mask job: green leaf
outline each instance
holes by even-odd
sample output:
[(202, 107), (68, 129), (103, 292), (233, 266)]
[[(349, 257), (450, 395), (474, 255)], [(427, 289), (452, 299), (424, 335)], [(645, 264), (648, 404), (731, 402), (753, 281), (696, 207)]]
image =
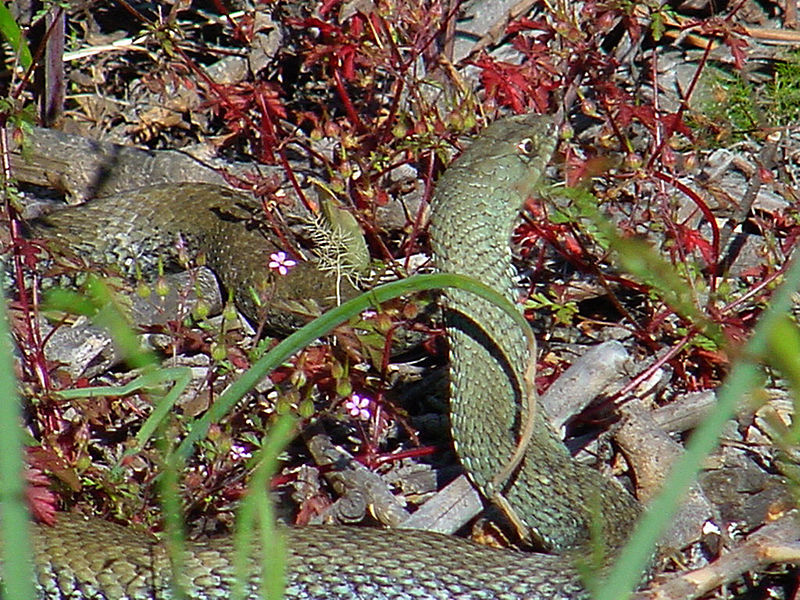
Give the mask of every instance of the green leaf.
[(18, 55), (21, 66), (26, 70), (30, 68), (32, 64), (32, 56), (29, 48), (20, 28), (14, 19), (6, 4), (0, 4), (0, 33), (12, 47), (14, 53)]

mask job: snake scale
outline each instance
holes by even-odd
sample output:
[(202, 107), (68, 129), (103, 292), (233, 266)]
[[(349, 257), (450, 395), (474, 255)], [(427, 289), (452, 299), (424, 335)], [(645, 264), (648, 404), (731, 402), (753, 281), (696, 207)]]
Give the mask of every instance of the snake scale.
[[(530, 359), (527, 338), (501, 309), (462, 291), (446, 292), (446, 321), (451, 347), (451, 421), (456, 450), (469, 475), (487, 498), (502, 497), (524, 528), (523, 534), (562, 556), (486, 548), (462, 539), (426, 532), (314, 527), (288, 529), (289, 565), (287, 597), (301, 599), (505, 599), (572, 600), (589, 597), (570, 561), (599, 539), (611, 555), (623, 542), (641, 508), (620, 485), (573, 461), (537, 408), (533, 416), (533, 435), (522, 460), (505, 483), (493, 481), (514, 451), (527, 418), (523, 375)], [(534, 191), (552, 154), (556, 138), (551, 118), (524, 114), (499, 120), (488, 127), (440, 178), (431, 207), (430, 237), (438, 269), (470, 275), (513, 294), (510, 235), (524, 200)], [(37, 526), (35, 538), (38, 597), (80, 600), (170, 598), (169, 567), (164, 548), (157, 542), (112, 524), (62, 514), (56, 527)], [(209, 235), (192, 224), (182, 225), (172, 203), (139, 219), (141, 206), (153, 208), (146, 191), (135, 195), (114, 196), (113, 215), (128, 214), (152, 241), (148, 254), (173, 244), (176, 234), (198, 244), (225, 285), (234, 290), (250, 277), (234, 266), (237, 258), (222, 238), (208, 245)], [(227, 598), (232, 578), (229, 540), (219, 539), (190, 544), (184, 572), (189, 598)], [(50, 219), (46, 229), (50, 236), (69, 245), (82, 240), (111, 239), (117, 221), (107, 220), (96, 230), (99, 219), (90, 205), (68, 210), (82, 219)], [(217, 197), (212, 212), (227, 223), (228, 207)], [(247, 588), (248, 598), (258, 597), (256, 568)], [(255, 243), (238, 222), (245, 243)], [(157, 196), (171, 195), (163, 187)], [(590, 541), (589, 529), (599, 534)], [(189, 210), (186, 221), (198, 212)]]

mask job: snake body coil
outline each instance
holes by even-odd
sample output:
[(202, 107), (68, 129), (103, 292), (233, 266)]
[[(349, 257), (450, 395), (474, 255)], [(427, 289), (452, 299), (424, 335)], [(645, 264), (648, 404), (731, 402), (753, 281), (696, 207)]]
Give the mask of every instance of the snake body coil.
[[(640, 510), (636, 502), (619, 485), (574, 462), (538, 411), (534, 416), (534, 435), (520, 464), (507, 481), (495, 487), (493, 480), (515, 450), (527, 418), (523, 374), (531, 358), (526, 337), (502, 310), (462, 291), (447, 293), (447, 325), (451, 343), (451, 405), (453, 436), (458, 454), (473, 480), (487, 497), (501, 496), (533, 537), (550, 550), (580, 552), (587, 543), (590, 525), (599, 524), (600, 539), (611, 553), (620, 546)], [(290, 552), (287, 597), (302, 599), (535, 599), (575, 599), (587, 596), (567, 558), (486, 548), (456, 538), (414, 531), (366, 530), (362, 528), (305, 528), (287, 531)], [(470, 275), (501, 289), (513, 300), (509, 237), (521, 206), (537, 184), (556, 144), (551, 120), (544, 117), (525, 115), (501, 120), (488, 127), (440, 179), (431, 209), (431, 242), (439, 270)], [(170, 597), (168, 561), (162, 546), (114, 525), (62, 515), (56, 528), (38, 527), (35, 539), (39, 598), (128, 599)], [(184, 574), (189, 598), (221, 598), (229, 595), (232, 575), (230, 541), (214, 540), (189, 546)], [(253, 575), (247, 590), (249, 597), (258, 597), (257, 575)], [(68, 243), (84, 234), (74, 229), (59, 238)], [(238, 260), (223, 244), (224, 260)], [(203, 247), (211, 263), (215, 249)], [(134, 205), (113, 208), (138, 210)]]
[[(419, 531), (395, 531), (360, 528), (316, 526), (286, 530), (289, 553), (286, 598), (300, 600), (420, 600), (459, 599), (572, 600), (585, 597), (576, 576), (555, 556), (527, 554), (488, 548), (454, 537)], [(43, 600), (159, 600), (173, 597), (169, 585), (172, 570), (163, 546), (113, 524), (61, 514), (56, 527), (38, 527), (35, 539), (39, 598)], [(225, 538), (187, 545), (182, 572), (187, 598), (205, 600), (229, 597), (234, 579), (232, 542)], [(248, 599), (260, 599), (260, 565), (254, 559), (250, 565), (246, 591)]]
[(151, 276), (161, 268), (167, 271), (186, 269), (186, 258), (194, 264), (204, 264), (214, 272), (227, 292), (232, 292), (240, 311), (253, 323), (264, 322), (269, 330), (288, 334), (309, 320), (295, 315), (304, 312), (303, 301), (311, 299), (317, 302), (311, 311), (330, 308), (335, 304), (337, 283), (332, 273), (320, 271), (313, 261), (300, 261), (286, 276), (276, 277), (267, 267), (271, 255), (286, 247), (270, 227), (263, 227), (263, 208), (248, 196), (225, 187), (204, 183), (179, 183), (154, 185), (96, 199), (86, 204), (57, 211), (31, 223), (29, 236), (47, 240), (52, 247), (90, 265), (106, 265), (127, 278), (140, 274)]
[[(615, 484), (595, 471), (573, 461), (562, 443), (556, 437), (539, 410), (534, 419), (534, 432), (519, 470), (502, 489), (493, 489), (492, 480), (513, 454), (527, 416), (523, 376), (530, 360), (527, 338), (506, 313), (493, 304), (461, 290), (447, 291), (447, 323), (451, 349), (451, 419), (456, 450), (474, 481), (489, 499), (499, 492), (537, 540), (550, 550), (563, 551), (587, 543), (590, 525), (599, 525), (599, 539), (610, 552), (622, 545), (640, 509), (634, 499)], [(497, 121), (485, 130), (479, 139), (447, 169), (439, 182), (432, 207), (430, 233), (435, 262), (441, 271), (466, 274), (501, 289), (514, 301), (510, 237), (523, 202), (535, 189), (556, 144), (551, 120), (535, 115), (522, 115)]]

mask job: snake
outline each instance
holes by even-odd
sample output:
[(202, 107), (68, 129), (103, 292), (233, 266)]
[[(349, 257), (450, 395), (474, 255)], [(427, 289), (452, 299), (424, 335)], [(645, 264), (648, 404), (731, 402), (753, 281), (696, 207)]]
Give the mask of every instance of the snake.
[[(610, 558), (621, 548), (642, 507), (620, 484), (573, 459), (533, 399), (527, 374), (534, 352), (528, 336), (502, 308), (462, 290), (443, 291), (446, 328), (450, 346), (450, 420), (455, 449), (466, 472), (486, 499), (499, 503), (514, 522), (521, 539), (534, 544), (542, 551), (532, 552), (487, 547), (459, 537), (427, 532), (355, 527), (310, 526), (284, 529), (288, 550), (286, 599), (430, 599), (577, 600), (589, 597), (588, 584), (575, 568), (575, 560), (599, 548)], [(439, 271), (470, 276), (493, 285), (514, 302), (516, 293), (510, 238), (526, 199), (539, 188), (558, 140), (552, 117), (528, 114), (501, 118), (485, 128), (439, 178), (430, 206), (429, 236), (434, 261)], [(254, 228), (238, 195), (200, 184), (176, 186), (167, 184), (63, 210), (33, 226), (34, 235), (52, 239), (91, 257), (131, 264), (134, 258), (113, 249), (134, 239), (138, 259), (150, 260), (173, 247), (179, 238), (193, 251), (202, 253), (225, 287), (234, 291), (243, 311), (255, 316), (256, 306), (241, 298), (242, 287), (263, 288), (237, 256), (260, 256), (277, 245)], [(37, 598), (85, 600), (92, 598), (124, 600), (171, 598), (171, 566), (163, 543), (104, 520), (60, 512), (55, 526), (35, 525), (33, 539)], [(229, 597), (234, 581), (231, 539), (223, 537), (188, 543), (181, 575), (186, 598), (206, 599)], [(246, 598), (259, 598), (260, 568), (254, 561), (245, 586)], [(517, 461), (510, 461), (518, 450), (524, 451)]]

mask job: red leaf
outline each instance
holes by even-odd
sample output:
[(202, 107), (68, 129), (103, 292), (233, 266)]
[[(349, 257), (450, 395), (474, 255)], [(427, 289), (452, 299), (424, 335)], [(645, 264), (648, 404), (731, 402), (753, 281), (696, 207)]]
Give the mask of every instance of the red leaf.
[(551, 29), (546, 22), (539, 20), (533, 20), (526, 17), (523, 17), (509, 24), (506, 30), (506, 34), (510, 34), (517, 33), (521, 31), (528, 31), (533, 30), (549, 32)]
[(671, 113), (661, 117), (660, 121), (663, 125), (665, 129), (665, 137), (669, 138), (675, 132), (680, 133), (689, 139), (693, 139), (691, 131), (688, 127), (683, 119), (681, 114), (677, 113)]
[(710, 242), (702, 237), (698, 231), (681, 225), (677, 229), (679, 241), (683, 248), (688, 252), (699, 251), (701, 255), (708, 265), (714, 263), (714, 253), (713, 248)]
[(542, 111), (548, 109), (550, 92), (558, 85), (556, 78), (548, 70), (549, 65), (538, 63), (534, 60), (527, 61), (521, 65), (515, 65), (495, 60), (485, 56), (472, 63), (481, 69), (480, 77), (488, 98), (501, 106), (506, 106), (510, 108), (516, 113), (520, 113), (535, 109)]
[(28, 484), (25, 489), (25, 495), (30, 510), (36, 521), (45, 523), (49, 525), (55, 524), (56, 501), (56, 497), (49, 488), (49, 480), (40, 469), (28, 467), (25, 472), (25, 478)]
[(730, 33), (723, 38), (724, 43), (730, 48), (734, 61), (734, 65), (736, 69), (743, 69), (746, 57), (745, 50), (749, 45), (746, 39), (739, 37), (735, 37)]

